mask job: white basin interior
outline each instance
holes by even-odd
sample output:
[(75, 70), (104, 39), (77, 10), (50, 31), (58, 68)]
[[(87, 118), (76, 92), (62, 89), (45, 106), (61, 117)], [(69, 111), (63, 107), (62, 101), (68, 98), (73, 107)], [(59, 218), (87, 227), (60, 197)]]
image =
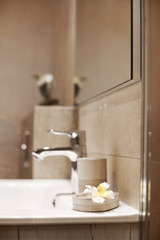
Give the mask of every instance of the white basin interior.
[(53, 200), (55, 196), (56, 193), (71, 192), (72, 192), (72, 189), (70, 180), (63, 180), (59, 179), (61, 180), (0, 180), (0, 210), (34, 210), (41, 209), (45, 210), (54, 209), (53, 204)]
[(55, 180), (0, 180), (0, 225), (9, 224), (64, 224), (68, 223), (72, 224), (77, 223), (97, 223), (132, 222), (139, 222), (139, 212), (135, 209), (121, 202), (119, 207), (110, 211), (102, 212), (98, 213), (90, 212), (79, 212), (73, 210), (72, 201), (72, 196), (62, 196), (58, 197), (56, 203), (56, 207), (53, 206), (53, 201), (56, 193), (71, 193), (72, 191), (71, 180), (53, 179)]

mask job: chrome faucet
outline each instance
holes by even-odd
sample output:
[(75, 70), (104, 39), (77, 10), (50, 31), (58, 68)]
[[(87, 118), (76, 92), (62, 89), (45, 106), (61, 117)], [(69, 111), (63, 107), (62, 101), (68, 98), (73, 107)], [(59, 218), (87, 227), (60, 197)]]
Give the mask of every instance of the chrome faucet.
[[(45, 147), (41, 149), (38, 149), (32, 152), (32, 154), (34, 157), (36, 159), (40, 161), (47, 157), (52, 156), (65, 156), (69, 158), (71, 162), (71, 180), (73, 188), (74, 191), (77, 192), (78, 185), (77, 165), (77, 158), (80, 157), (85, 157), (86, 155), (86, 140), (85, 131), (78, 131), (78, 130), (70, 132), (64, 132), (56, 131), (52, 129), (51, 129), (47, 131), (55, 135), (68, 136), (70, 139), (70, 146), (68, 147)], [(77, 182), (76, 184), (75, 181), (77, 181)]]

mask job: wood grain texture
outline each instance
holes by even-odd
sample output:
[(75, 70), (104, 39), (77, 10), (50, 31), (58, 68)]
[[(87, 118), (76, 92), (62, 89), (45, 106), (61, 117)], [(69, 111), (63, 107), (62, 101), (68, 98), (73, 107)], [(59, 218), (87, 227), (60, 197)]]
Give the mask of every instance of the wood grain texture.
[(130, 224), (103, 224), (99, 225), (91, 225), (92, 239), (97, 240), (130, 240)]
[(121, 224), (95, 224), (89, 225), (91, 224), (65, 225), (54, 225), (46, 226), (42, 225), (42, 226), (38, 225), (28, 226), (0, 226), (0, 240), (76, 240), (131, 240), (138, 240), (139, 232), (139, 224), (128, 224), (123, 223)]
[[(94, 225), (65, 225), (43, 226), (21, 227), (20, 226), (20, 230), (19, 239), (22, 240), (71, 240), (103, 240), (132, 240), (130, 237), (131, 233), (130, 232), (131, 229), (130, 224), (96, 224)], [(133, 238), (133, 240), (136, 240), (136, 239)]]
[(20, 227), (19, 240), (63, 240), (87, 240), (91, 240), (90, 235), (90, 225), (55, 225), (53, 226), (38, 226)]
[(105, 198), (105, 202), (104, 200), (103, 204), (98, 204), (93, 202), (91, 196), (89, 199), (88, 194), (84, 193), (79, 193), (74, 196), (73, 197), (73, 210), (88, 212), (98, 212), (103, 211), (101, 212), (108, 210), (113, 209), (119, 206), (119, 193), (115, 193), (114, 191), (115, 198), (114, 196), (114, 199)]
[(130, 240), (139, 240), (140, 234), (139, 229), (140, 231), (140, 225), (138, 222), (137, 224), (135, 223), (133, 224), (131, 224), (131, 236)]
[(149, 148), (148, 152), (151, 152), (151, 164), (149, 159), (149, 164), (151, 172), (150, 173), (151, 186), (150, 217), (150, 224), (149, 228), (150, 234), (149, 239), (159, 240), (160, 238), (160, 190), (159, 192), (160, 186), (159, 187), (160, 179), (160, 173), (159, 175), (160, 167), (160, 149), (159, 145), (160, 141), (160, 106), (159, 102), (160, 84), (160, 53), (159, 55), (160, 49), (160, 33), (159, 29), (160, 15), (160, 1), (156, 0), (153, 0), (147, 4), (149, 4), (150, 10), (147, 17), (150, 21), (147, 26), (150, 34), (146, 40), (146, 45), (149, 44), (149, 52), (146, 53), (150, 56), (149, 65), (145, 68), (150, 70), (150, 74), (149, 79), (148, 88), (151, 89), (149, 103), (151, 106), (152, 111), (150, 111), (151, 116), (148, 117), (151, 122), (151, 126), (149, 130), (150, 131), (150, 135), (147, 140), (151, 146), (151, 151)]
[(18, 227), (14, 226), (16, 227), (8, 226), (0, 226), (0, 240), (19, 240), (18, 235)]
[(152, 0), (150, 5), (151, 9), (151, 27), (150, 25), (151, 31), (151, 44), (150, 49), (151, 47), (150, 57), (151, 57), (149, 66), (151, 69), (150, 74), (151, 72), (151, 81), (149, 86), (152, 92), (151, 95), (152, 113), (151, 121), (152, 141), (152, 159), (155, 161), (160, 161), (160, 149), (159, 145), (160, 139), (160, 106), (159, 102), (160, 84), (160, 68), (159, 70), (160, 62), (160, 54), (156, 54), (160, 52), (160, 33), (159, 28), (160, 16), (159, 11), (160, 13), (160, 1), (156, 0)]

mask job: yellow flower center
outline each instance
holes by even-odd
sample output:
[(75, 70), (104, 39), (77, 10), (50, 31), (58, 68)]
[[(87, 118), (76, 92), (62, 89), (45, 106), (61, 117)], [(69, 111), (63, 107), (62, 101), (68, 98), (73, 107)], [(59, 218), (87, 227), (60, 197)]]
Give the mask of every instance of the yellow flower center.
[(108, 196), (108, 192), (105, 187), (100, 184), (97, 188), (97, 190), (93, 192), (93, 197), (107, 197)]

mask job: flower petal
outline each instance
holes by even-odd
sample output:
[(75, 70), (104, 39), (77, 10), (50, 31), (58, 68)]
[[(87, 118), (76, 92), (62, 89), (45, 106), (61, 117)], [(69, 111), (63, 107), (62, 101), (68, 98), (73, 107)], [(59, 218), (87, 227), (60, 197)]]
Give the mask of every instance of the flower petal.
[(85, 189), (84, 192), (85, 193), (88, 195), (92, 196), (92, 190), (89, 189)]
[(96, 197), (92, 198), (92, 200), (93, 202), (103, 204), (105, 200), (104, 198), (100, 197)]
[(108, 192), (108, 198), (113, 199), (114, 199), (115, 195), (113, 191), (111, 190), (109, 191)]
[(91, 190), (92, 190), (92, 186), (88, 185), (85, 186), (85, 187)]
[(103, 187), (107, 190), (110, 186), (107, 182), (106, 182), (104, 182), (99, 185)]

